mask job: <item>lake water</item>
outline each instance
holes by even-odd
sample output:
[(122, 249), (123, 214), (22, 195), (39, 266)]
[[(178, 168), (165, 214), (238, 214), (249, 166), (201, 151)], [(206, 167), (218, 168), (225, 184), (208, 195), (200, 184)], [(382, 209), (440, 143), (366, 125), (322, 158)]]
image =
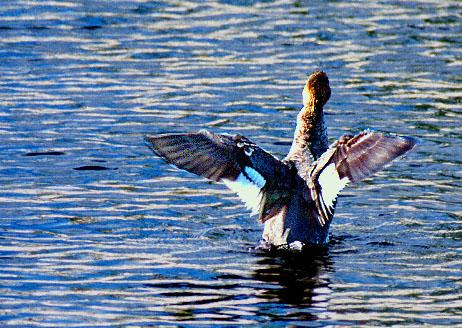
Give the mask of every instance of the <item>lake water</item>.
[[(34, 327), (253, 326), (462, 326), (462, 7), (460, 1), (279, 1), (233, 0), (211, 1), (11, 1), (0, 1), (0, 326)], [(316, 68), (328, 72), (333, 94), (325, 110), (331, 142), (346, 133), (356, 133), (366, 128), (417, 137), (420, 144), (409, 154), (370, 179), (346, 189), (338, 204), (328, 249), (310, 254), (277, 255), (254, 251), (263, 229), (233, 194), (224, 187), (170, 167), (152, 155), (142, 140), (144, 134), (201, 130), (243, 134), (280, 157), (289, 150), (305, 77)]]

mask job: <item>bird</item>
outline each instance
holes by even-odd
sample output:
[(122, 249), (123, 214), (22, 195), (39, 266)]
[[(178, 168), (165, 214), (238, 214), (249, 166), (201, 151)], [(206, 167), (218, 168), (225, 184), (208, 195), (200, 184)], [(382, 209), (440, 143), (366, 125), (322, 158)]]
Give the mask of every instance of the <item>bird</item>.
[(308, 76), (302, 92), (303, 106), (297, 116), (297, 122), (291, 147), (287, 155), (281, 160), (242, 135), (218, 134), (206, 130), (190, 133), (172, 133), (145, 136), (146, 144), (155, 154), (174, 166), (216, 182), (220, 182), (236, 193), (239, 197), (264, 226), (261, 243), (274, 248), (304, 249), (316, 246), (325, 246), (329, 241), (329, 230), (334, 214), (339, 193), (348, 185), (358, 182), (372, 175), (389, 163), (412, 149), (416, 143), (416, 138), (366, 130), (354, 135), (346, 134), (329, 146), (325, 120), (324, 107), (330, 98), (331, 90), (327, 73), (318, 69)]

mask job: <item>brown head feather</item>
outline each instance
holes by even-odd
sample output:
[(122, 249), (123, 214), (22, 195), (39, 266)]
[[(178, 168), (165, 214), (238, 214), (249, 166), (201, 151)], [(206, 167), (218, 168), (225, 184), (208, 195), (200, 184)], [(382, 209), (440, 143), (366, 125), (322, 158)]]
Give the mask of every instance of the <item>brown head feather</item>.
[(326, 104), (329, 99), (331, 94), (331, 90), (329, 85), (329, 81), (326, 73), (322, 71), (314, 71), (309, 77), (304, 88), (303, 92), (304, 104), (306, 108), (313, 111), (316, 110), (322, 110), (322, 107)]

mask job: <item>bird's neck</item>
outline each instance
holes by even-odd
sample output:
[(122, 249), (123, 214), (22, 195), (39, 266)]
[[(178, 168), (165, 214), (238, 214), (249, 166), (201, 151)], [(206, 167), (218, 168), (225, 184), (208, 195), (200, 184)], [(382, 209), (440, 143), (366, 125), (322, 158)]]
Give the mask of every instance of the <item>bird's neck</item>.
[(286, 158), (298, 161), (309, 162), (316, 160), (328, 149), (328, 144), (327, 129), (324, 120), (323, 108), (318, 105), (313, 101), (307, 101), (297, 116), (297, 124), (292, 145), (289, 153)]

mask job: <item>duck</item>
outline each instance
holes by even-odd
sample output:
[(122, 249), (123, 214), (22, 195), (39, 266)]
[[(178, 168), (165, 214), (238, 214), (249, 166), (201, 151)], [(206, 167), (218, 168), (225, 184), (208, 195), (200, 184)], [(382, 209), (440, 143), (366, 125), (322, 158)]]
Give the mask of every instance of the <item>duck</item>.
[(302, 249), (312, 246), (325, 246), (329, 241), (329, 231), (339, 194), (347, 185), (356, 183), (369, 177), (397, 158), (411, 150), (416, 144), (416, 138), (368, 130), (363, 131), (355, 135), (346, 134), (329, 146), (324, 109), (331, 95), (331, 90), (327, 73), (319, 70), (309, 75), (303, 89), (303, 106), (298, 115), (292, 144), (288, 153), (283, 159), (279, 159), (243, 135), (217, 134), (206, 130), (190, 133), (171, 133), (145, 136), (146, 143), (153, 152), (167, 162), (179, 168), (216, 182), (220, 182), (237, 194), (254, 216), (258, 214), (258, 221), (263, 224), (262, 244), (277, 248)]

